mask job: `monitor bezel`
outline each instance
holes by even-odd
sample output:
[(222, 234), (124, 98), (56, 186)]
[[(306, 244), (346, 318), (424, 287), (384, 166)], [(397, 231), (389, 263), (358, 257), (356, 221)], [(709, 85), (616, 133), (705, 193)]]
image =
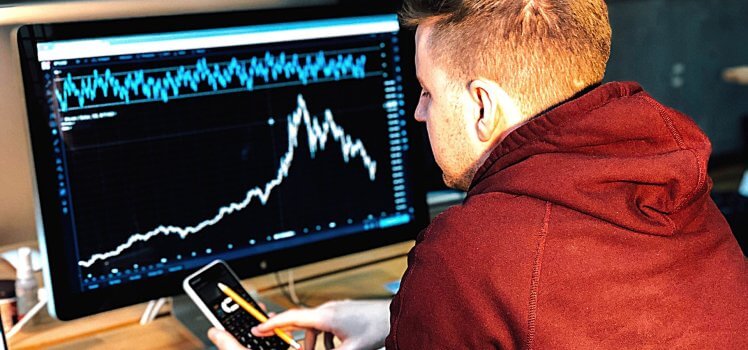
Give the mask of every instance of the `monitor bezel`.
[[(331, 5), (295, 8), (252, 10), (233, 12), (150, 17), (59, 23), (33, 24), (19, 27), (17, 35), (25, 92), (34, 189), (38, 236), (45, 263), (45, 283), (52, 294), (50, 300), (50, 312), (59, 319), (69, 320), (162, 297), (181, 293), (181, 281), (195, 269), (191, 269), (108, 288), (80, 293), (72, 292), (75, 279), (74, 261), (69, 261), (64, 250), (73, 248), (65, 239), (56, 193), (52, 149), (48, 141), (48, 126), (44, 108), (39, 102), (45, 91), (33, 82), (40, 81), (42, 72), (37, 59), (36, 42), (49, 41), (227, 27), (301, 20), (360, 16), (397, 12), (396, 2), (371, 1), (365, 5)], [(414, 220), (405, 225), (381, 230), (369, 231), (332, 240), (318, 242), (231, 261), (232, 266), (243, 279), (254, 276), (414, 239), (416, 235), (429, 221), (424, 188), (418, 179), (422, 178), (424, 152), (421, 143), (424, 128), (417, 126), (413, 118), (409, 118), (405, 129), (412, 135), (411, 164), (409, 181), (413, 194)], [(401, 28), (403, 75), (412, 79), (405, 79), (405, 101), (414, 101), (406, 106), (406, 111), (412, 116), (418, 91), (412, 59), (414, 45), (412, 32)]]

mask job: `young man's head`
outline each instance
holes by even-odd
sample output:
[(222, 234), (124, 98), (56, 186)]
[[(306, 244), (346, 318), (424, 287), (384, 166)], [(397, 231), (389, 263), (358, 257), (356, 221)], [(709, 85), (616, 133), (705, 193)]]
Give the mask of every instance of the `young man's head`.
[(416, 70), (423, 90), (415, 116), (417, 120), (426, 122), (433, 151), (448, 186), (467, 190), (476, 171), (496, 144), (512, 130), (535, 115), (571, 97), (585, 88), (602, 80), (610, 51), (611, 32), (605, 2), (600, 0), (406, 0), (400, 17), (405, 25), (416, 27)]

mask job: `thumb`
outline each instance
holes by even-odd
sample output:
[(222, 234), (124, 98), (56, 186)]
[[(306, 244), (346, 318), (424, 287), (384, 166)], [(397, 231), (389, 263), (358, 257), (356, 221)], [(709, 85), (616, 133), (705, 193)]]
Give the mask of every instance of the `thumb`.
[(208, 332), (208, 336), (218, 349), (223, 350), (236, 350), (241, 349), (247, 349), (237, 341), (230, 333), (214, 328), (210, 328)]
[[(334, 348), (334, 350), (352, 350), (361, 349), (362, 347), (358, 345), (351, 341), (343, 341), (339, 346)], [(331, 349), (333, 348), (328, 348)]]

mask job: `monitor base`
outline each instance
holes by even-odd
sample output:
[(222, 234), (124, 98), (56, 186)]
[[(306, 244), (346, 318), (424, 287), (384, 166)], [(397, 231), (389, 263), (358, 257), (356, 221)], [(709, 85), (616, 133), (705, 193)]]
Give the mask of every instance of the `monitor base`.
[(172, 297), (172, 308), (171, 312), (172, 316), (178, 321), (191, 333), (205, 345), (207, 349), (215, 349), (215, 347), (208, 337), (207, 332), (212, 325), (189, 297), (186, 294), (183, 294)]

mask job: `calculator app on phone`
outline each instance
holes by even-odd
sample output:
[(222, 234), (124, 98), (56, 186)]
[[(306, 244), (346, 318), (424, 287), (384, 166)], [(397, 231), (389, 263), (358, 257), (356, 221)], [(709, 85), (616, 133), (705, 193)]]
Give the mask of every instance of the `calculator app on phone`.
[(214, 326), (224, 329), (233, 335), (242, 344), (254, 350), (273, 350), (288, 349), (288, 345), (283, 340), (276, 336), (266, 337), (256, 337), (251, 334), (251, 328), (261, 323), (219, 289), (218, 283), (222, 283), (230, 288), (257, 309), (262, 310), (259, 306), (245, 290), (226, 264), (222, 262), (214, 262), (185, 280), (185, 288), (190, 296)]

